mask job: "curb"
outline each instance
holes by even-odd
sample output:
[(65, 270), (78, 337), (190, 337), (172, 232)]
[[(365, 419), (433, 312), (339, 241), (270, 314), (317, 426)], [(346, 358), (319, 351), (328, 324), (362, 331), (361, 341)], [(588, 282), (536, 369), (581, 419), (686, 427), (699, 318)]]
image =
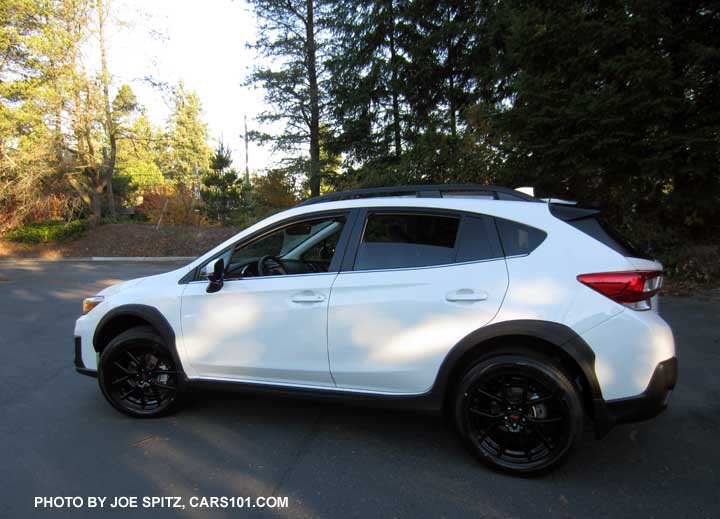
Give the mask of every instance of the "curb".
[(176, 256), (166, 256), (164, 257), (84, 257), (62, 258), (28, 258), (24, 257), (18, 258), (0, 258), (0, 264), (7, 263), (19, 263), (28, 262), (39, 263), (78, 262), (164, 262), (191, 261), (197, 258), (194, 256), (190, 257)]

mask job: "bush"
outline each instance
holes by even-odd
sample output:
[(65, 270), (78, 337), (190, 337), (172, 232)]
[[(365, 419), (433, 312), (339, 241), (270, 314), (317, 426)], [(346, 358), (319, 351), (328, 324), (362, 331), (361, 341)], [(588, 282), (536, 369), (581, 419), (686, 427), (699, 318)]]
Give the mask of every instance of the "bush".
[(88, 227), (87, 220), (74, 220), (69, 222), (57, 221), (53, 221), (31, 224), (12, 230), (5, 235), (7, 239), (14, 242), (29, 244), (46, 243), (53, 241), (61, 241), (69, 239), (78, 235), (85, 231)]

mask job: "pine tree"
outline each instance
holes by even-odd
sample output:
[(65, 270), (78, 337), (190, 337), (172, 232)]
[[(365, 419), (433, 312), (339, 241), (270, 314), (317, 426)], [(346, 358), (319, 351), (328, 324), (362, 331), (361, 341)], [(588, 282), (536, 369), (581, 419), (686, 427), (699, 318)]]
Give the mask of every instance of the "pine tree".
[[(275, 148), (291, 155), (285, 166), (306, 175), (312, 197), (319, 194), (321, 181), (320, 144), (321, 107), (324, 95), (321, 83), (322, 72), (319, 62), (319, 28), (317, 24), (317, 0), (251, 0), (258, 20), (258, 39), (253, 47), (265, 58), (272, 63), (268, 66), (257, 66), (247, 80), (251, 84), (259, 84), (264, 88), (266, 100), (272, 109), (259, 115), (260, 122), (284, 122), (284, 132), (276, 136), (254, 133), (254, 137), (262, 142), (272, 141)], [(301, 146), (309, 146), (309, 159), (305, 159)]]
[(231, 168), (232, 162), (231, 151), (221, 140), (211, 160), (209, 171), (202, 178), (203, 187), (201, 193), (204, 204), (205, 213), (211, 221), (217, 221), (224, 225), (241, 206), (242, 184), (235, 169)]

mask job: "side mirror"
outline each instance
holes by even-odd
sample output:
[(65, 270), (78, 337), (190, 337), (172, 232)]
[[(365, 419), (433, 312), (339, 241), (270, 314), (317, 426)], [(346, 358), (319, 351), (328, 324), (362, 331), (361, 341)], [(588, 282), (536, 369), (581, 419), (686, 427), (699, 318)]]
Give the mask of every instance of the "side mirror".
[(209, 293), (213, 293), (218, 291), (222, 288), (224, 281), (224, 272), (225, 270), (224, 259), (220, 258), (208, 265), (207, 276), (209, 282), (206, 291)]

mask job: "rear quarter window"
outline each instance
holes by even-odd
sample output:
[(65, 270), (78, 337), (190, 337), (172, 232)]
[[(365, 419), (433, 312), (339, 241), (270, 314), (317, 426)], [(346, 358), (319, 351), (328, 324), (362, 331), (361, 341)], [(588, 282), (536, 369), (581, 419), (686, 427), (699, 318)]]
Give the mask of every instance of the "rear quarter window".
[(505, 255), (506, 256), (516, 256), (527, 255), (533, 252), (545, 239), (547, 235), (544, 231), (518, 222), (497, 218), (496, 222)]

